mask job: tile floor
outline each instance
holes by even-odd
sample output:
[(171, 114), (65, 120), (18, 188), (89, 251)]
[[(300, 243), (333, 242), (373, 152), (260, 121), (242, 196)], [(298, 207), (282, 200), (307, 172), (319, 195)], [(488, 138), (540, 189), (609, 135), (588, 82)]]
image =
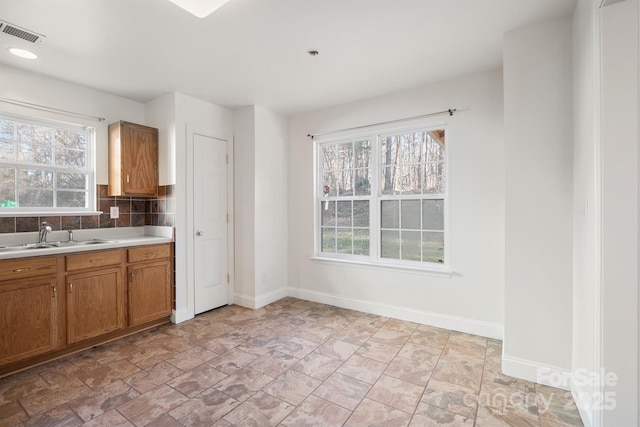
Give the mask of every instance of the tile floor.
[(290, 298), (286, 298), (259, 310), (230, 306), (211, 311), (179, 325), (168, 325), (92, 349), (0, 380), (0, 426), (270, 426), (505, 426), (578, 426), (582, 423), (569, 393), (500, 374), (501, 341), (490, 339)]

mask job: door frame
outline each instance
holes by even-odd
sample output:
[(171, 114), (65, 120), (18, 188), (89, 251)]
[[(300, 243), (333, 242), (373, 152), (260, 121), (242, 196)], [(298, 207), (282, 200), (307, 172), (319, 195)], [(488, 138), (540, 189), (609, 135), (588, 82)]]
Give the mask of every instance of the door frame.
[(195, 285), (194, 260), (195, 228), (193, 212), (194, 194), (194, 149), (193, 140), (195, 134), (223, 141), (227, 143), (227, 210), (229, 217), (227, 225), (227, 268), (229, 276), (228, 289), (228, 304), (233, 303), (234, 277), (234, 185), (233, 178), (234, 174), (233, 165), (234, 142), (232, 136), (231, 138), (218, 131), (187, 123), (186, 128), (186, 201), (187, 210), (186, 215), (186, 239), (185, 243), (186, 255), (187, 303), (188, 317), (192, 319), (195, 315)]

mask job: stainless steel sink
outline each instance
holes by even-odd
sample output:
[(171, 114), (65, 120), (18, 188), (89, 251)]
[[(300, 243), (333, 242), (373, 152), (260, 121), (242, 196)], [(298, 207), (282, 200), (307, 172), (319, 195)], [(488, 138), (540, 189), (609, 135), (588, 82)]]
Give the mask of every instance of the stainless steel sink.
[(56, 248), (73, 247), (91, 245), (97, 245), (111, 243), (118, 243), (114, 240), (96, 239), (81, 241), (65, 241), (41, 243), (27, 243), (19, 245), (0, 246), (0, 252), (6, 252), (28, 250), (39, 249)]

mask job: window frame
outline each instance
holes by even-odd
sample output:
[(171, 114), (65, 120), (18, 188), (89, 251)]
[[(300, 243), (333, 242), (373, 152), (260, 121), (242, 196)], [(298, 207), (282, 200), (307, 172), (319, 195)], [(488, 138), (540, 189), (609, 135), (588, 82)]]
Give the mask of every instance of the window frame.
[[(55, 194), (59, 190), (67, 191), (63, 188), (57, 186), (56, 173), (79, 173), (87, 175), (87, 187), (85, 191), (74, 189), (69, 191), (85, 192), (87, 201), (84, 207), (55, 207), (51, 206), (41, 207), (30, 207), (0, 208), (0, 217), (40, 216), (81, 215), (95, 215), (97, 199), (96, 188), (96, 145), (97, 131), (95, 127), (83, 124), (6, 112), (0, 110), (0, 119), (5, 119), (27, 124), (77, 132), (81, 131), (86, 133), (86, 160), (85, 167), (81, 169), (49, 164), (31, 163), (15, 161), (0, 161), (0, 167), (23, 169), (29, 168), (52, 171), (54, 175), (53, 179), (52, 190)], [(16, 189), (22, 188), (16, 183)]]
[[(451, 274), (450, 221), (450, 162), (451, 138), (450, 129), (447, 122), (430, 120), (410, 123), (403, 125), (371, 127), (359, 132), (344, 132), (313, 140), (314, 184), (314, 255), (310, 258), (320, 261), (332, 261), (376, 267), (410, 270), (440, 274)], [(371, 141), (370, 171), (371, 181), (371, 194), (367, 196), (352, 196), (351, 200), (369, 200), (369, 255), (356, 255), (326, 252), (322, 252), (322, 219), (321, 210), (324, 200), (322, 189), (324, 181), (322, 146), (359, 141), (366, 139)], [(431, 194), (427, 193), (411, 194), (383, 195), (381, 189), (382, 170), (385, 166), (381, 164), (382, 146), (382, 138), (403, 133), (425, 132), (444, 129), (446, 143), (444, 153), (444, 192)], [(386, 200), (396, 200), (400, 203), (407, 199), (420, 201), (432, 199), (443, 200), (444, 211), (443, 218), (444, 249), (443, 253), (444, 263), (386, 258), (382, 258), (381, 241), (381, 212), (382, 202)], [(335, 199), (329, 196), (330, 201)]]

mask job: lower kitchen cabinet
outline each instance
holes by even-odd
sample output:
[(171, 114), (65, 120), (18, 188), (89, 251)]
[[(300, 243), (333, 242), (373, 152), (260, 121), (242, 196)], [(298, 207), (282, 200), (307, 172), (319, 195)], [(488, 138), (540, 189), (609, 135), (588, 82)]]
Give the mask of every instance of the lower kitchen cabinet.
[(55, 278), (40, 278), (19, 281), (10, 283), (0, 284), (0, 366), (16, 361), (39, 355), (56, 349), (58, 345), (57, 334), (57, 286)]
[(166, 317), (171, 314), (172, 304), (171, 281), (172, 269), (171, 260), (135, 264), (128, 266), (129, 288), (129, 325), (132, 326), (141, 324), (161, 318)]
[(125, 327), (124, 300), (124, 290), (122, 284), (120, 268), (111, 268), (67, 276), (66, 292), (67, 310), (67, 343), (71, 344), (119, 330)]
[(165, 318), (171, 313), (172, 303), (173, 251), (173, 244), (162, 244), (137, 247), (128, 249), (127, 254), (128, 267), (129, 311), (129, 325), (134, 326), (158, 319)]

